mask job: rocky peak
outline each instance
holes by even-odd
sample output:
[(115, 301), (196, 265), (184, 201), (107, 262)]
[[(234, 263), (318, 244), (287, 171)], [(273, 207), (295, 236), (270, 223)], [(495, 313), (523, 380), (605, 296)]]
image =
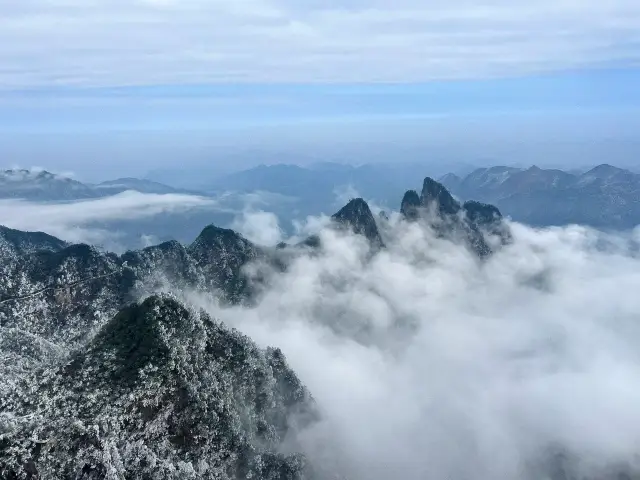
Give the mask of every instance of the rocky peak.
[(475, 201), (468, 201), (463, 204), (463, 209), (466, 214), (468, 219), (473, 223), (479, 226), (486, 226), (494, 224), (502, 220), (502, 215), (496, 206)]
[(461, 209), (460, 203), (456, 201), (447, 189), (440, 183), (429, 177), (426, 177), (424, 181), (420, 199), (421, 206), (426, 207), (434, 205), (439, 213), (445, 215), (456, 215)]
[(405, 194), (402, 200), (401, 207), (401, 213), (405, 219), (410, 221), (414, 221), (418, 219), (419, 215), (419, 208), (421, 207), (421, 203), (420, 198), (418, 194), (415, 190), (408, 190)]
[(365, 236), (373, 245), (381, 247), (383, 244), (375, 219), (366, 201), (361, 198), (353, 199), (338, 212), (331, 217), (339, 225), (351, 229), (354, 233)]
[(193, 257), (197, 266), (202, 272), (207, 280), (208, 286), (221, 292), (225, 300), (235, 304), (250, 295), (250, 282), (243, 267), (252, 261), (265, 257), (264, 252), (235, 231), (210, 225), (204, 229), (198, 237), (187, 249), (188, 253)]
[(489, 255), (492, 250), (484, 234), (499, 235), (504, 244), (510, 236), (508, 230), (503, 221), (499, 210), (494, 206), (478, 202), (471, 201), (461, 205), (441, 183), (428, 177), (424, 180), (422, 192), (420, 196), (414, 191), (408, 191), (403, 198), (401, 209), (404, 218), (410, 221), (419, 220), (421, 209), (431, 213), (433, 208), (436, 217), (427, 214), (424, 218), (438, 236), (453, 239), (463, 239), (467, 245), (481, 257)]
[[(512, 241), (512, 236), (510, 230), (503, 220), (503, 216), (498, 208), (492, 205), (474, 201), (468, 201), (464, 203), (463, 208), (467, 220), (472, 229), (483, 235), (495, 236), (503, 246)], [(490, 254), (490, 250), (486, 244), (486, 252)]]
[(249, 246), (250, 242), (242, 237), (240, 234), (230, 229), (221, 228), (214, 225), (209, 225), (203, 229), (203, 230), (193, 243), (189, 246), (189, 250), (195, 253), (197, 253), (203, 250), (208, 250), (213, 248), (217, 249), (230, 248), (245, 248)]

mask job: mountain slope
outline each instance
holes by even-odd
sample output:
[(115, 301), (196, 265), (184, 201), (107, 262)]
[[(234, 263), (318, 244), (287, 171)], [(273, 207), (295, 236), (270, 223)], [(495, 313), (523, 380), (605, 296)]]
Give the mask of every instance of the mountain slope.
[(86, 336), (102, 325), (118, 311), (138, 296), (158, 291), (182, 292), (188, 290), (199, 291), (224, 303), (240, 303), (250, 295), (250, 281), (243, 271), (245, 265), (259, 257), (259, 249), (233, 231), (208, 226), (190, 247), (186, 248), (177, 242), (169, 242), (139, 251), (128, 252), (121, 256), (100, 251), (87, 245), (73, 245), (56, 252), (41, 251), (25, 256), (18, 256), (14, 252), (2, 258), (0, 282), (0, 327), (17, 329), (40, 337), (61, 347), (73, 348), (84, 341)]
[(103, 327), (85, 348), (73, 354), (68, 362), (38, 379), (14, 395), (0, 399), (0, 472), (3, 478), (31, 477), (65, 479), (87, 478), (197, 478), (223, 479), (252, 478), (288, 480), (305, 478), (305, 459), (298, 455), (288, 456), (278, 453), (279, 446), (293, 427), (298, 428), (312, 421), (316, 415), (311, 397), (287, 365), (280, 350), (261, 350), (246, 337), (216, 322), (203, 312), (187, 308), (171, 297), (150, 297), (142, 303), (125, 308)]
[(55, 252), (61, 250), (70, 244), (57, 238), (42, 232), (25, 232), (8, 228), (0, 225), (0, 257), (11, 255), (21, 255), (33, 253), (44, 250)]

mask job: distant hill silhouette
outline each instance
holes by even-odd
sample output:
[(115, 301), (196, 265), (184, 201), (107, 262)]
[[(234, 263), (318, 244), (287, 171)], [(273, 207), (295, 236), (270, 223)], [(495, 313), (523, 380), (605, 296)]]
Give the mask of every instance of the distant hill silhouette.
[(439, 180), (461, 199), (474, 199), (494, 204), (505, 214), (518, 221), (536, 226), (547, 226), (573, 224), (582, 224), (604, 229), (627, 229), (640, 225), (640, 175), (627, 170), (604, 164), (583, 173), (570, 172), (554, 169), (544, 169), (534, 166), (524, 169), (501, 166), (479, 169), (464, 177), (448, 174)]

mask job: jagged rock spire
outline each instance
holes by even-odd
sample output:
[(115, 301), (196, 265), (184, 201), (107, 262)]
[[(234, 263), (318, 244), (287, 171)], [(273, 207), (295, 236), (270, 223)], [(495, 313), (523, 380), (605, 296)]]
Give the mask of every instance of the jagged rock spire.
[(437, 235), (442, 237), (463, 238), (471, 249), (481, 256), (489, 255), (492, 251), (484, 235), (487, 233), (498, 236), (503, 244), (508, 242), (510, 234), (502, 219), (500, 211), (494, 206), (472, 201), (461, 205), (442, 184), (429, 177), (424, 179), (422, 191), (420, 196), (413, 190), (408, 191), (404, 196), (401, 206), (401, 212), (407, 221), (417, 221), (420, 217), (421, 211), (425, 211), (425, 221), (429, 222)]
[(415, 190), (408, 190), (405, 194), (402, 200), (401, 207), (401, 212), (405, 219), (410, 221), (414, 221), (418, 219), (419, 215), (419, 208), (421, 207), (421, 203), (420, 198), (418, 194)]
[(423, 184), (423, 187), (420, 199), (420, 202), (423, 207), (428, 207), (434, 204), (440, 214), (449, 215), (455, 215), (461, 210), (461, 206), (459, 202), (455, 200), (448, 190), (440, 183), (429, 177), (425, 177)]
[(335, 222), (344, 227), (350, 228), (354, 233), (365, 236), (370, 241), (373, 246), (380, 247), (384, 245), (381, 237), (374, 217), (368, 205), (364, 199), (360, 198), (356, 198), (351, 200), (348, 204), (331, 217)]

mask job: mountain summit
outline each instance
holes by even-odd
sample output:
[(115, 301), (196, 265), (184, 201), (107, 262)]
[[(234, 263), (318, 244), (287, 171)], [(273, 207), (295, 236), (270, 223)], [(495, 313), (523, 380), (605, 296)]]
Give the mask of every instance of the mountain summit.
[(339, 224), (350, 229), (358, 235), (362, 235), (368, 239), (372, 246), (379, 248), (385, 246), (380, 235), (374, 216), (365, 200), (361, 198), (357, 198), (352, 200), (344, 207), (331, 217), (332, 219)]
[(401, 206), (401, 212), (405, 220), (412, 222), (422, 219), (428, 223), (438, 236), (464, 240), (478, 255), (483, 256), (489, 255), (493, 251), (486, 236), (497, 237), (501, 244), (508, 242), (510, 238), (508, 227), (504, 224), (502, 216), (498, 208), (494, 206), (474, 201), (466, 202), (462, 204), (454, 198), (445, 186), (428, 176), (423, 183), (423, 187), (420, 198), (414, 190), (408, 191), (403, 198)]
[(441, 215), (455, 215), (459, 213), (461, 209), (460, 205), (443, 185), (429, 177), (424, 180), (420, 199), (421, 207), (427, 207), (434, 206)]

